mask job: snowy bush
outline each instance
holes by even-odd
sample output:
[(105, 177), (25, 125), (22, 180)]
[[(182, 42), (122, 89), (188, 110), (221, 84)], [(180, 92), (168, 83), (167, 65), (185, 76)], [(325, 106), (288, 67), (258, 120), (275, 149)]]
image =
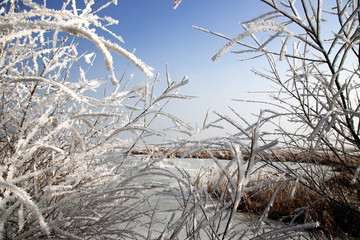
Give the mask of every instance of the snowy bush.
[[(92, 0), (78, 3), (74, 0), (63, 2), (60, 9), (51, 9), (32, 1), (14, 1), (10, 0), (0, 3), (0, 89), (1, 93), (0, 122), (0, 237), (6, 239), (19, 239), (48, 237), (55, 238), (81, 239), (86, 238), (147, 238), (137, 231), (140, 226), (150, 226), (151, 218), (151, 208), (142, 209), (149, 202), (142, 191), (150, 186), (136, 181), (137, 177), (146, 175), (151, 163), (150, 159), (132, 168), (123, 168), (132, 150), (139, 141), (144, 147), (149, 136), (165, 134), (160, 130), (151, 129), (151, 123), (160, 117), (167, 118), (174, 122), (177, 129), (190, 128), (178, 119), (162, 111), (164, 105), (172, 98), (187, 98), (178, 93), (178, 88), (189, 82), (186, 77), (178, 83), (169, 81), (164, 91), (158, 96), (154, 95), (155, 83), (159, 81), (157, 75), (154, 81), (145, 80), (143, 84), (130, 88), (125, 80), (121, 82), (115, 75), (113, 54), (123, 56), (144, 72), (147, 77), (153, 77), (152, 69), (131, 53), (120, 46), (121, 38), (110, 31), (107, 27), (118, 22), (110, 17), (100, 18), (97, 13), (117, 1), (108, 1), (99, 5)], [(93, 79), (88, 73), (97, 54), (79, 50), (80, 41), (86, 41), (96, 46), (102, 56), (109, 75), (99, 79)], [(118, 43), (114, 43), (100, 36), (101, 32), (110, 33)], [(105, 89), (109, 90), (104, 97), (94, 97), (96, 92)], [(115, 86), (110, 86), (109, 81)]]
[[(327, 201), (321, 211), (328, 213), (314, 220), (308, 217), (307, 221), (319, 220), (325, 233), (329, 237), (344, 232), (358, 237), (360, 233), (355, 223), (360, 221), (359, 194), (359, 180), (360, 160), (359, 149), (360, 145), (359, 98), (359, 2), (350, 0), (318, 1), (295, 1), (260, 0), (262, 3), (270, 8), (269, 12), (240, 24), (245, 30), (233, 39), (215, 32), (196, 27), (197, 29), (228, 40), (227, 44), (213, 57), (213, 62), (238, 45), (232, 52), (243, 56), (243, 61), (263, 57), (269, 62), (269, 68), (265, 70), (253, 70), (255, 74), (273, 82), (278, 90), (272, 96), (275, 102), (267, 102), (267, 107), (272, 106), (270, 110), (264, 111), (266, 114), (259, 125), (272, 125), (270, 129), (276, 129), (273, 133), (279, 140), (281, 151), (273, 151), (263, 158), (268, 164), (292, 177), (299, 178), (302, 184)], [(298, 162), (297, 168), (289, 168), (288, 164), (275, 165), (274, 161), (281, 161), (285, 150), (288, 160)], [(310, 205), (300, 211), (312, 211)], [(303, 162), (315, 163), (304, 168)], [(267, 139), (270, 133), (260, 138)], [(328, 165), (325, 169), (318, 164)], [(237, 126), (234, 121), (229, 121), (232, 125)]]

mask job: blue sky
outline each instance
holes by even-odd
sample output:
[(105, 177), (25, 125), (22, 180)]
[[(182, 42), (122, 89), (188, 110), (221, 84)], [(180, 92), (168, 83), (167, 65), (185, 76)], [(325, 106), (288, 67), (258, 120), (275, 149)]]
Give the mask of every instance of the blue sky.
[[(212, 62), (211, 58), (228, 42), (218, 37), (193, 29), (193, 25), (222, 33), (232, 38), (238, 35), (242, 30), (239, 22), (251, 19), (269, 10), (265, 5), (259, 1), (233, 0), (184, 0), (175, 11), (172, 7), (172, 0), (118, 0), (118, 4), (109, 6), (98, 14), (102, 16), (106, 15), (118, 20), (120, 24), (109, 27), (113, 32), (123, 37), (125, 44), (119, 44), (129, 51), (133, 51), (136, 47), (135, 55), (149, 65), (155, 68), (154, 74), (160, 72), (160, 78), (166, 87), (165, 67), (167, 63), (172, 80), (179, 81), (186, 75), (190, 78), (190, 84), (182, 88), (181, 94), (196, 96), (194, 100), (175, 100), (165, 110), (172, 113), (193, 127), (197, 124), (201, 125), (208, 109), (211, 112), (215, 110), (229, 115), (228, 104), (246, 118), (250, 118), (250, 113), (259, 113), (259, 106), (230, 101), (234, 98), (249, 99), (263, 98), (258, 94), (247, 94), (248, 91), (254, 91), (269, 90), (271, 83), (251, 73), (251, 68), (255, 66), (262, 66), (266, 64), (266, 60), (260, 60), (241, 62), (236, 60), (240, 57), (229, 52), (216, 62)], [(103, 75), (109, 74), (103, 65), (102, 55), (98, 53), (94, 74)], [(135, 66), (131, 66), (126, 74), (135, 73), (134, 82), (139, 83), (147, 79)], [(115, 58), (115, 67), (117, 76), (120, 77), (126, 67), (126, 60), (119, 58)], [(216, 131), (210, 131), (207, 136), (214, 136), (220, 134)], [(47, 1), (48, 7), (59, 2)], [(227, 128), (227, 132), (231, 133), (235, 129)], [(115, 41), (114, 37), (109, 39)]]
[[(173, 113), (191, 125), (202, 122), (208, 109), (228, 113), (227, 106), (230, 105), (240, 112), (248, 115), (252, 112), (258, 113), (257, 107), (232, 102), (231, 98), (253, 98), (252, 94), (247, 96), (247, 91), (256, 91), (269, 89), (270, 83), (265, 80), (255, 76), (249, 70), (260, 61), (238, 62), (239, 56), (228, 53), (216, 62), (212, 62), (211, 57), (226, 44), (226, 40), (193, 29), (192, 25), (198, 26), (222, 33), (230, 37), (234, 37), (242, 31), (239, 22), (252, 18), (266, 11), (266, 7), (257, 1), (233, 0), (222, 1), (218, 0), (198, 0), (194, 1), (184, 0), (176, 10), (172, 10), (172, 0), (145, 1), (141, 0), (119, 0), (117, 6), (113, 6), (105, 10), (102, 14), (107, 14), (119, 20), (119, 24), (111, 29), (124, 38), (125, 43), (124, 47), (130, 51), (136, 47), (135, 55), (154, 68), (156, 72), (160, 72), (162, 81), (166, 82), (165, 75), (165, 64), (169, 64), (169, 70), (173, 80), (180, 81), (185, 74), (190, 78), (190, 84), (182, 89), (182, 93), (198, 97), (190, 101), (175, 101), (167, 110)], [(144, 75), (139, 72), (136, 72), (135, 81), (144, 81)]]

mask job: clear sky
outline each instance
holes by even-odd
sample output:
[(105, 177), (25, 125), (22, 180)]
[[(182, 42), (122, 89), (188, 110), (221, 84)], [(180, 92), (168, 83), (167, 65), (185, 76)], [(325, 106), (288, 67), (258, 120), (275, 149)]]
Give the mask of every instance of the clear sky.
[[(253, 98), (259, 96), (247, 95), (247, 91), (256, 91), (269, 89), (270, 83), (265, 80), (253, 75), (250, 70), (254, 66), (259, 64), (259, 60), (246, 62), (237, 61), (239, 56), (229, 53), (222, 57), (216, 62), (212, 62), (211, 57), (228, 42), (224, 39), (193, 29), (192, 25), (198, 26), (222, 33), (230, 37), (236, 37), (242, 30), (239, 22), (252, 18), (268, 10), (260, 1), (232, 0), (184, 0), (176, 10), (172, 9), (172, 0), (164, 0), (148, 1), (142, 0), (119, 0), (118, 5), (108, 8), (103, 12), (119, 20), (119, 24), (111, 29), (124, 38), (125, 43), (124, 47), (130, 51), (136, 47), (135, 55), (154, 68), (155, 72), (159, 72), (162, 79), (165, 83), (165, 63), (169, 64), (169, 70), (173, 80), (180, 81), (185, 74), (190, 78), (190, 84), (182, 89), (183, 94), (197, 96), (197, 98), (190, 101), (177, 100), (167, 109), (194, 127), (196, 123), (202, 124), (207, 110), (229, 113), (226, 106), (230, 105), (241, 113), (249, 115), (251, 111), (258, 114), (258, 106), (238, 103), (230, 100), (234, 98)], [(135, 79), (144, 80), (144, 75), (137, 72)]]
[[(239, 22), (251, 19), (269, 10), (264, 4), (254, 0), (184, 0), (175, 11), (172, 7), (172, 0), (118, 0), (118, 4), (104, 9), (99, 15), (107, 15), (119, 20), (119, 25), (109, 27), (114, 32), (123, 37), (125, 44), (120, 44), (129, 51), (136, 49), (135, 55), (149, 65), (155, 68), (154, 73), (160, 72), (161, 80), (166, 84), (165, 65), (169, 64), (169, 70), (172, 80), (181, 81), (184, 75), (189, 76), (190, 84), (182, 88), (181, 94), (197, 96), (197, 98), (189, 101), (185, 100), (175, 100), (166, 110), (193, 126), (197, 124), (201, 125), (207, 111), (217, 111), (229, 114), (228, 105), (232, 106), (242, 115), (246, 117), (253, 113), (259, 113), (259, 106), (230, 101), (234, 98), (251, 99), (259, 98), (259, 94), (247, 94), (248, 91), (254, 91), (269, 90), (271, 83), (251, 73), (251, 67), (267, 64), (261, 60), (242, 62), (236, 60), (241, 57), (234, 54), (228, 53), (216, 62), (212, 62), (211, 57), (228, 42), (218, 37), (193, 29), (193, 25), (222, 33), (232, 38), (238, 35), (242, 30)], [(132, 66), (127, 73), (135, 73), (134, 82), (141, 82), (146, 79), (145, 75)], [(127, 64), (120, 59), (118, 59), (115, 66), (118, 77), (122, 74)], [(96, 68), (96, 74), (106, 74), (105, 66)], [(56, 3), (52, 0), (48, 2), (48, 7)], [(211, 131), (209, 135), (217, 135), (216, 131)], [(103, 60), (99, 54), (98, 58), (101, 64)], [(232, 128), (225, 130), (231, 133)]]

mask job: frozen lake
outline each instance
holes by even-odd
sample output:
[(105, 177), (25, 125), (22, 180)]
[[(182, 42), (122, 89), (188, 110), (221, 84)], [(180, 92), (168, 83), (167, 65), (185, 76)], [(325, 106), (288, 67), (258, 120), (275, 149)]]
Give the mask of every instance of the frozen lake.
[[(217, 168), (217, 164), (211, 159), (175, 158), (177, 159), (165, 159), (158, 161), (153, 165), (147, 166), (146, 174), (136, 177), (135, 182), (141, 184), (148, 186), (148, 188), (144, 194), (148, 197), (149, 201), (148, 207), (152, 209), (156, 209), (156, 218), (161, 220), (152, 226), (152, 236), (159, 236), (166, 227), (166, 223), (171, 222), (171, 219), (180, 219), (187, 211), (184, 201), (188, 200), (189, 192), (187, 192), (191, 183), (190, 179), (194, 179), (200, 171), (204, 173), (210, 169)], [(231, 221), (232, 227), (230, 231), (239, 233), (246, 229), (250, 229), (251, 218), (255, 222), (259, 219), (259, 215), (240, 212), (236, 212)], [(219, 205), (215, 202), (202, 202), (202, 208), (199, 208), (197, 220), (200, 224), (206, 222), (206, 218), (212, 218), (219, 209)], [(136, 169), (144, 169), (148, 162), (140, 157), (121, 162), (121, 167), (124, 171), (122, 173), (129, 174)], [(217, 228), (219, 232), (226, 226), (228, 217), (230, 213), (231, 207), (222, 213), (222, 222), (217, 219), (214, 223), (208, 224)], [(289, 171), (299, 168), (305, 174), (312, 166), (308, 164), (286, 163)], [(253, 169), (256, 171), (276, 171), (271, 168), (266, 166), (264, 162), (258, 162)], [(285, 226), (266, 218), (263, 222), (264, 226), (279, 228)], [(186, 239), (186, 227), (184, 227), (177, 236), (180, 239)], [(199, 231), (199, 236), (203, 239), (209, 239), (209, 234), (205, 231)], [(228, 160), (218, 160), (218, 164), (224, 167), (231, 161)], [(149, 232), (149, 228), (138, 228), (144, 235)], [(279, 166), (283, 163), (274, 163), (275, 166)], [(249, 237), (253, 232), (249, 231)]]

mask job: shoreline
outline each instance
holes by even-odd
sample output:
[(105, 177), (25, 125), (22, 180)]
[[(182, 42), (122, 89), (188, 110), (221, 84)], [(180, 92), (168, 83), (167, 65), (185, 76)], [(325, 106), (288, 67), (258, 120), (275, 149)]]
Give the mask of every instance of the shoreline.
[[(311, 154), (300, 152), (282, 150), (274, 150), (264, 155), (266, 160), (280, 162), (287, 162), (310, 163), (331, 166), (338, 167), (342, 169), (346, 166), (352, 169), (356, 169), (360, 161), (360, 156), (336, 156), (331, 153), (323, 153), (325, 152)], [(170, 158), (183, 158), (206, 159), (210, 159), (212, 158), (208, 151), (203, 150), (196, 152), (192, 154), (186, 154), (186, 150), (184, 149), (169, 154), (167, 157)], [(149, 155), (155, 156), (159, 154), (165, 155), (171, 150), (167, 148), (163, 148), (158, 150), (132, 150), (130, 154), (139, 155)], [(216, 158), (220, 160), (231, 160), (234, 158), (234, 154), (229, 150), (210, 150), (211, 154)], [(247, 161), (250, 157), (249, 154), (243, 153), (243, 160)]]

